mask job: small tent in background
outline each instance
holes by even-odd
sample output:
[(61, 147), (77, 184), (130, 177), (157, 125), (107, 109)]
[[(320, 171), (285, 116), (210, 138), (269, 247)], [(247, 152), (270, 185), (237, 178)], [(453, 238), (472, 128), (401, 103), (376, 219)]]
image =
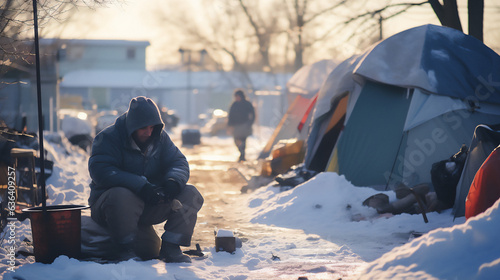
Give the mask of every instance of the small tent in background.
[(483, 163), (490, 154), (500, 143), (500, 125), (489, 126), (485, 125), (478, 125), (476, 128), (472, 139), (469, 146), (468, 156), (463, 169), (460, 180), (457, 185), (457, 192), (453, 210), (455, 217), (461, 217), (465, 215), (465, 201), (472, 183), (477, 172)]
[(270, 155), (272, 150), (280, 140), (295, 139), (303, 143), (307, 137), (311, 117), (311, 113), (316, 103), (316, 94), (330, 72), (337, 64), (332, 60), (325, 59), (303, 67), (294, 74), (287, 83), (287, 89), (288, 97), (294, 97), (287, 111), (283, 116), (266, 145), (259, 155), (260, 159), (266, 158)]
[(331, 71), (335, 68), (337, 64), (334, 60), (329, 59), (325, 59), (316, 62), (312, 64), (306, 65), (302, 67), (288, 80), (286, 84), (289, 102), (293, 101), (297, 95), (302, 95), (303, 97), (311, 99), (318, 91)]
[(320, 172), (325, 170), (333, 148), (344, 124), (348, 98), (349, 94), (354, 91), (355, 85), (352, 75), (354, 68), (359, 60), (359, 56), (353, 56), (340, 64), (329, 74), (318, 94), (316, 105), (312, 114), (311, 126), (307, 141), (307, 147), (305, 159), (305, 165), (307, 169)]
[[(331, 151), (326, 170), (341, 173), (356, 186), (383, 186), (400, 181), (412, 185), (418, 183), (431, 183), (430, 172), (432, 163), (448, 158), (459, 150), (462, 144), (468, 144), (475, 127), (481, 123), (500, 123), (500, 87), (493, 82), (500, 80), (500, 56), (476, 39), (454, 29), (432, 25), (426, 25), (404, 31), (382, 41), (360, 56), (346, 61), (347, 71), (333, 70), (331, 75), (338, 71), (340, 76), (335, 78), (342, 84), (326, 82), (320, 91), (329, 95), (326, 102), (318, 102), (314, 113), (311, 133), (307, 140), (306, 167), (310, 168), (315, 162), (314, 158), (327, 152), (317, 141), (326, 136), (330, 145), (324, 144)], [(332, 119), (317, 117), (326, 111), (335, 114), (337, 106), (342, 111), (336, 115), (344, 115), (337, 124), (344, 122), (342, 132), (332, 136), (326, 135), (327, 129), (319, 130), (321, 126), (332, 127)], [(343, 98), (347, 98), (346, 105), (339, 106)], [(328, 110), (320, 109), (319, 105), (328, 106)]]
[(269, 156), (273, 147), (277, 144), (279, 140), (296, 138), (298, 140), (305, 140), (308, 131), (307, 128), (310, 110), (315, 103), (316, 99), (309, 99), (299, 95), (289, 107), (287, 111), (284, 115), (264, 148), (260, 153), (259, 158), (265, 158)]

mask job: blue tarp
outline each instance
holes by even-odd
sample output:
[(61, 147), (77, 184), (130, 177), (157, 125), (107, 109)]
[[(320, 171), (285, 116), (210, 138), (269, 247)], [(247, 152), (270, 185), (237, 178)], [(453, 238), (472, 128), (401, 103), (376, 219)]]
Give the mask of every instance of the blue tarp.
[(401, 32), (377, 44), (364, 54), (362, 60), (357, 66), (353, 73), (367, 79), (398, 86), (412, 88), (420, 88), (432, 93), (463, 99), (469, 99), (475, 101), (500, 104), (500, 56), (480, 41), (455, 29), (433, 25), (424, 25)]

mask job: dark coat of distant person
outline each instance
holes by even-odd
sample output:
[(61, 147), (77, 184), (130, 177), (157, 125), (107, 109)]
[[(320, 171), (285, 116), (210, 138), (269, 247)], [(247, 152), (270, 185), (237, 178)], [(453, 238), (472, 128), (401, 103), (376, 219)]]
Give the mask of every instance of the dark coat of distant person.
[(227, 125), (234, 128), (233, 134), (235, 138), (244, 138), (250, 136), (252, 133), (252, 125), (255, 119), (255, 113), (253, 105), (245, 98), (244, 94), (240, 95), (241, 100), (233, 102), (230, 108), (228, 118), (228, 123)]

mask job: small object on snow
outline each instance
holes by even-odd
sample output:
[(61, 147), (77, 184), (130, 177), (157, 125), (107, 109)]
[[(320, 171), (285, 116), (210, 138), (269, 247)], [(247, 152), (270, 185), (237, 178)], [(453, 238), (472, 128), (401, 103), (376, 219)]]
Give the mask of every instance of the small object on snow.
[(308, 241), (317, 241), (321, 239), (322, 238), (318, 235), (314, 234), (310, 234), (306, 239)]
[(316, 204), (314, 207), (314, 208), (319, 209), (323, 208), (322, 207), (322, 205), (320, 204)]
[(292, 188), (303, 183), (307, 181), (316, 175), (315, 171), (306, 170), (302, 164), (301, 166), (297, 166), (296, 168), (291, 170), (284, 174), (281, 174), (275, 177), (275, 181), (279, 183), (280, 186), (287, 186), (291, 188)]
[(185, 129), (181, 131), (182, 144), (185, 145), (197, 145), (201, 143), (201, 134), (199, 129)]
[(422, 235), (426, 233), (421, 232), (417, 232), (413, 231), (411, 232), (410, 233), (409, 239), (408, 241), (410, 242), (417, 238), (422, 236)]
[(204, 255), (204, 254), (201, 249), (200, 245), (197, 242), (196, 246), (196, 250), (190, 250), (184, 251), (185, 254), (190, 255), (201, 257), (205, 256)]
[(29, 246), (32, 246), (32, 241), (27, 238), (24, 238), (23, 241), (24, 242)]
[(280, 261), (281, 260), (280, 257), (276, 256), (272, 253), (272, 255), (271, 260), (276, 261)]
[(16, 253), (16, 257), (19, 256), (27, 257), (32, 256), (34, 256), (34, 253), (26, 250), (21, 249)]
[(375, 208), (379, 214), (384, 213), (391, 212), (392, 209), (390, 204), (388, 195), (382, 193), (378, 193), (378, 194), (373, 195), (366, 199), (362, 204), (363, 206), (367, 206), (373, 208)]
[(294, 187), (288, 186), (280, 186), (280, 192), (284, 192), (289, 190), (293, 188)]
[(217, 232), (215, 239), (215, 246), (216, 252), (223, 251), (230, 252), (228, 253), (232, 253), (237, 250), (236, 249), (236, 239), (234, 236), (232, 231), (220, 229)]
[(297, 279), (299, 280), (307, 280), (309, 279), (305, 276), (302, 276)]

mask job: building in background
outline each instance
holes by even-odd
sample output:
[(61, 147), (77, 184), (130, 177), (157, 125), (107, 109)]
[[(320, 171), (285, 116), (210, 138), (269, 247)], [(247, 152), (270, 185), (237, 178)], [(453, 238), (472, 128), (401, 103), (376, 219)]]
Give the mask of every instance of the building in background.
[[(235, 88), (245, 88), (251, 101), (257, 91), (277, 91), (284, 89), (291, 74), (276, 74), (265, 72), (244, 73), (216, 71), (202, 64), (211, 62), (209, 54), (200, 51), (201, 57), (193, 64), (198, 56), (184, 50), (180, 54), (180, 64), (167, 70), (153, 71), (146, 71), (146, 50), (149, 45), (148, 41), (61, 39), (40, 39), (40, 45), (42, 76), (42, 88), (44, 123), (44, 130), (58, 130), (61, 126), (62, 114), (68, 114), (68, 109), (85, 111), (91, 115), (97, 115), (104, 112), (114, 111), (118, 114), (127, 109), (131, 98), (141, 95), (154, 99), (161, 108), (175, 112), (181, 123), (197, 124), (198, 115), (217, 109), (227, 110), (232, 99), (232, 93)], [(30, 56), (31, 69), (24, 71), (23, 82), (16, 85), (0, 88), (0, 97), (3, 107), (10, 108), (9, 112), (2, 110), (0, 119), (10, 119), (6, 116), (17, 115), (7, 125), (11, 127), (20, 128), (22, 116), (27, 120), (27, 127), (30, 132), (38, 129), (36, 99), (36, 81), (34, 73), (34, 59)], [(280, 101), (274, 107), (278, 121), (285, 105)], [(5, 80), (6, 76), (0, 79)]]
[[(42, 105), (44, 130), (57, 130), (60, 126), (58, 111), (62, 109), (91, 109), (93, 104), (105, 104), (109, 102), (109, 95), (106, 88), (92, 87), (87, 88), (85, 93), (66, 91), (61, 92), (60, 87), (61, 82), (67, 74), (76, 71), (93, 71), (97, 70), (116, 71), (145, 71), (146, 48), (150, 43), (145, 41), (54, 39), (40, 39), (40, 54)], [(22, 64), (15, 67), (0, 78), (0, 100), (2, 100), (0, 118), (5, 121), (8, 126), (21, 130), (24, 123), (28, 131), (38, 131), (36, 85), (34, 50), (33, 43), (26, 45), (27, 54)]]

